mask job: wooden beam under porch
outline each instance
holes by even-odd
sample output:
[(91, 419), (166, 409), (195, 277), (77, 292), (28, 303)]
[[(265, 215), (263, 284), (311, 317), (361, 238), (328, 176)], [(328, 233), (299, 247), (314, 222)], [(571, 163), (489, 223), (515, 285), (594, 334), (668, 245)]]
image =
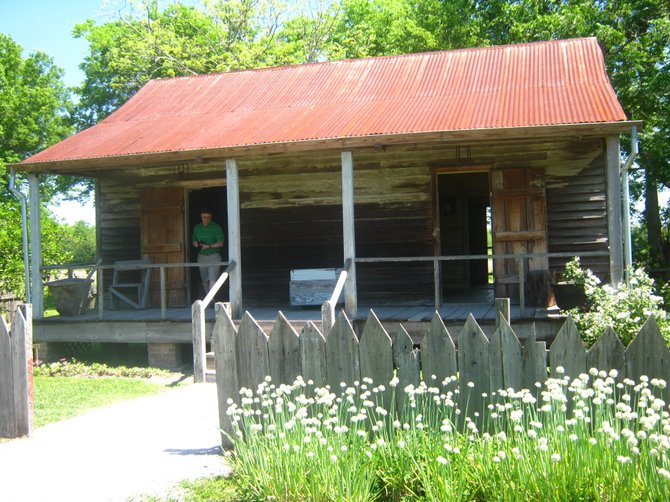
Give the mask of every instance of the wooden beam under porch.
[[(89, 311), (77, 316), (55, 316), (33, 321), (34, 342), (168, 343), (192, 343), (191, 318), (191, 307), (167, 309), (165, 319), (161, 319), (161, 310), (157, 308), (142, 310), (123, 310), (105, 311), (103, 318), (99, 318), (97, 311)], [(352, 320), (355, 328), (363, 323), (371, 309), (389, 330), (396, 329), (400, 323), (418, 344), (435, 312), (434, 307), (418, 306), (385, 306), (379, 307), (359, 306), (357, 317)], [(536, 308), (526, 307), (522, 316), (518, 305), (511, 305), (511, 323), (520, 339), (526, 339), (534, 323), (538, 340), (557, 332), (556, 326), (562, 324), (564, 319), (559, 315), (557, 308)], [(488, 336), (493, 333), (495, 321), (495, 307), (490, 303), (444, 303), (438, 311), (448, 329), (457, 332), (471, 313)], [(321, 307), (307, 308), (250, 307), (246, 309), (268, 335), (280, 310), (298, 332), (310, 320), (321, 330)], [(205, 311), (207, 339), (211, 336), (216, 313), (212, 307)]]

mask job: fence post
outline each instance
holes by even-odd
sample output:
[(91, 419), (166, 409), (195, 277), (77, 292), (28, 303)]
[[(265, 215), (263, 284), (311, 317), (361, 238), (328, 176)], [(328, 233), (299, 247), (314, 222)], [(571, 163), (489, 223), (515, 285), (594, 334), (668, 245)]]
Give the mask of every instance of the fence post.
[(498, 328), (500, 323), (500, 315), (502, 315), (509, 324), (511, 322), (510, 317), (510, 298), (495, 298), (495, 327)]
[(34, 393), (32, 367), (33, 363), (32, 352), (32, 305), (26, 303), (16, 310), (10, 332), (4, 319), (0, 319), (0, 437), (12, 438), (28, 435), (32, 432), (34, 409)]
[(205, 382), (205, 366), (206, 352), (205, 348), (206, 344), (205, 339), (205, 313), (202, 300), (196, 300), (192, 306), (192, 324), (193, 358), (193, 377), (195, 383), (201, 383)]
[(435, 310), (439, 312), (442, 304), (442, 294), (441, 271), (441, 262), (436, 258), (433, 260), (434, 264), (434, 292)]
[(159, 269), (160, 294), (161, 319), (165, 320), (166, 318), (167, 300), (165, 292), (166, 280), (166, 275), (165, 266), (161, 265)]
[(326, 338), (335, 324), (335, 304), (329, 300), (326, 300), (323, 304), (321, 308), (322, 327), (322, 331), (324, 338)]
[(33, 427), (34, 401), (33, 367), (32, 344), (33, 337), (32, 328), (32, 304), (23, 304), (16, 312), (12, 325), (13, 351), (12, 349), (14, 359), (13, 364), (15, 379), (15, 386), (14, 391), (16, 407), (16, 424), (17, 436), (30, 435)]

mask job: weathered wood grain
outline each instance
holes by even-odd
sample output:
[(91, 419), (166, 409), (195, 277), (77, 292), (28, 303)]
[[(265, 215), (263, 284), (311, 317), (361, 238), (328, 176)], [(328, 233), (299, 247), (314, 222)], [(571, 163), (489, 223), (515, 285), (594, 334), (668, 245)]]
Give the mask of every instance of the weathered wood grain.
[(332, 389), (340, 389), (340, 384), (344, 383), (350, 386), (360, 379), (359, 348), (359, 341), (351, 324), (346, 315), (342, 312), (338, 317), (334, 326), (326, 340), (326, 352), (327, 360), (326, 364), (327, 376), (327, 381), (331, 386)]
[(530, 336), (527, 339), (522, 351), (522, 363), (524, 379), (523, 387), (535, 393), (536, 383), (542, 383), (546, 380), (548, 375), (547, 366), (547, 360), (546, 341), (536, 341), (536, 332), (534, 323), (531, 328)]
[(238, 334), (228, 309), (219, 303), (215, 304), (216, 320), (212, 333), (212, 347), (215, 357), (216, 379), (219, 415), (219, 422), (222, 433), (222, 446), (231, 448), (232, 444), (230, 437), (233, 433), (230, 417), (227, 413), (229, 401), (239, 403), (239, 388), (237, 346)]
[[(571, 317), (568, 317), (551, 345), (549, 351), (549, 355), (550, 372), (551, 376), (560, 378), (564, 375), (574, 378), (587, 371), (586, 364), (586, 351), (582, 340), (578, 332), (577, 327)], [(558, 366), (563, 368), (563, 375), (557, 372)]]
[[(471, 314), (466, 321), (458, 337), (458, 358), (460, 399), (467, 402), (467, 410), (463, 410), (470, 418), (476, 413), (482, 414), (485, 403), (482, 393), (490, 394), (489, 341)], [(464, 407), (462, 400), (461, 406)]]
[[(654, 317), (650, 316), (625, 351), (626, 377), (639, 381), (640, 377), (644, 375), (650, 379), (657, 378), (670, 382), (670, 352)], [(667, 384), (663, 392), (663, 398), (666, 403), (670, 402), (670, 390)]]
[(389, 385), (394, 375), (392, 340), (373, 311), (370, 311), (362, 333), (359, 345), (359, 359), (361, 380), (366, 377), (372, 379), (374, 388), (383, 385), (385, 390), (377, 395), (381, 396), (381, 403), (390, 404), (392, 391)]
[(616, 369), (620, 374), (624, 374), (625, 362), (624, 354), (625, 350), (624, 345), (611, 328), (607, 328), (604, 332), (587, 352), (586, 357), (586, 361), (587, 369), (595, 368), (599, 370), (608, 370)]
[(437, 311), (433, 316), (428, 333), (421, 339), (420, 350), (421, 348), (420, 356), (422, 376), (423, 380), (432, 386), (442, 386), (442, 383), (448, 378), (456, 375), (458, 371), (457, 357), (454, 342)]
[(16, 311), (13, 321), (11, 331), (12, 339), (12, 352), (13, 360), (12, 367), (14, 378), (14, 391), (16, 432), (18, 436), (26, 436), (31, 434), (33, 428), (34, 408), (33, 368), (32, 343), (33, 339), (32, 328), (32, 305), (24, 304)]
[(269, 363), (268, 342), (268, 338), (261, 328), (251, 316), (248, 312), (245, 312), (240, 324), (237, 347), (239, 385), (248, 388), (255, 392), (259, 384), (263, 382), (270, 373)]
[(311, 381), (317, 387), (326, 386), (328, 377), (327, 370), (326, 339), (311, 321), (308, 321), (301, 331), (299, 338), (300, 362), (301, 360), (302, 376), (306, 382)]
[(4, 317), (0, 316), (0, 437), (7, 438), (14, 438), (17, 434), (14, 394), (13, 373), (12, 341), (8, 327), (5, 322)]
[(292, 384), (295, 380), (302, 372), (300, 361), (300, 340), (298, 334), (286, 318), (281, 311), (280, 311), (269, 337), (268, 347), (269, 351), (269, 372), (273, 383), (277, 385), (284, 384)]
[(516, 335), (504, 316), (499, 316), (499, 320), (500, 324), (489, 341), (490, 387), (492, 391), (511, 388), (515, 390), (520, 390), (524, 384), (522, 347)]
[(392, 338), (392, 348), (394, 365), (397, 370), (398, 383), (395, 388), (396, 400), (396, 408), (402, 411), (406, 395), (405, 389), (409, 384), (417, 388), (420, 382), (420, 368), (419, 351), (413, 347), (412, 339), (402, 325), (398, 325)]

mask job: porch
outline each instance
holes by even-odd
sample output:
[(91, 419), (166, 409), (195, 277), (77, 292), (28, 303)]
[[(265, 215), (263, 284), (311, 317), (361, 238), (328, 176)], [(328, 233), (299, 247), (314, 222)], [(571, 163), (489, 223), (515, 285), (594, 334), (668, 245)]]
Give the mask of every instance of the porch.
[[(158, 308), (149, 308), (142, 310), (104, 310), (101, 316), (98, 310), (89, 310), (77, 316), (58, 315), (34, 320), (34, 339), (36, 343), (55, 342), (151, 343), (192, 343), (192, 312), (189, 306), (162, 310)], [(455, 293), (446, 297), (437, 311), (447, 327), (457, 331), (471, 313), (487, 334), (493, 332), (496, 313), (492, 287), (484, 287)], [(416, 343), (420, 341), (436, 311), (432, 306), (420, 305), (359, 306), (356, 317), (351, 320), (355, 329), (365, 321), (372, 309), (384, 325), (392, 329), (401, 323)], [(298, 333), (308, 321), (322, 330), (322, 313), (320, 307), (293, 307), (289, 305), (280, 305), (275, 307), (250, 307), (246, 309), (266, 332), (274, 323), (280, 310)], [(519, 336), (524, 339), (534, 323), (538, 339), (543, 339), (562, 318), (557, 307), (526, 307), (522, 310), (518, 305), (510, 305), (510, 318), (520, 330)], [(216, 311), (211, 306), (205, 310), (207, 338), (210, 338)]]

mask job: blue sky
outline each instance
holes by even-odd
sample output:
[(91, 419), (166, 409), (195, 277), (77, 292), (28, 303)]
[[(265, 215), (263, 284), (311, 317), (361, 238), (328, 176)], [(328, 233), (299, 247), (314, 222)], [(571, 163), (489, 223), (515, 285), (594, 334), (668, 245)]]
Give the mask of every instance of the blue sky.
[(73, 38), (72, 31), (75, 25), (91, 18), (97, 21), (104, 21), (107, 17), (104, 13), (109, 13), (111, 6), (118, 3), (105, 0), (0, 0), (0, 32), (9, 36), (24, 48), (24, 56), (37, 50), (41, 50), (53, 57), (55, 64), (65, 70), (64, 82), (67, 86), (79, 85), (84, 75), (78, 70), (78, 66), (85, 56), (87, 45), (85, 41)]
[[(51, 56), (56, 64), (65, 71), (64, 81), (67, 86), (78, 85), (83, 79), (83, 74), (77, 67), (85, 56), (87, 45), (85, 41), (72, 38), (72, 31), (75, 25), (91, 18), (97, 21), (105, 21), (105, 12), (110, 12), (110, 3), (104, 0), (0, 0), (0, 32), (9, 36), (24, 48), (24, 57), (35, 51), (40, 50)], [(82, 220), (95, 224), (95, 213), (91, 202), (83, 206), (76, 203), (64, 202), (52, 208), (59, 218), (68, 223)]]

